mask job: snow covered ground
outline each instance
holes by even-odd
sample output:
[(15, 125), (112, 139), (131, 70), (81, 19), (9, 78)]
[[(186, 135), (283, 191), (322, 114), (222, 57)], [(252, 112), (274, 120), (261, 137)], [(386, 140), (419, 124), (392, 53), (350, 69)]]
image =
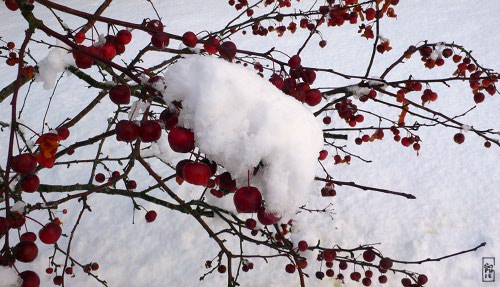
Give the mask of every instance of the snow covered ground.
[[(484, 149), (482, 140), (466, 132), (465, 144), (458, 145), (453, 142), (454, 131), (436, 127), (422, 130), (419, 134), (423, 141), (419, 156), (390, 139), (357, 146), (349, 139), (349, 151), (373, 162), (369, 164), (354, 159), (350, 165), (330, 165), (336, 180), (349, 181), (414, 194), (418, 199), (412, 200), (346, 187), (337, 187), (337, 196), (332, 199), (334, 210), (333, 221), (327, 216), (303, 215), (296, 225), (292, 240), (319, 240), (323, 243), (349, 248), (368, 243), (380, 243), (377, 247), (386, 256), (410, 261), (438, 257), (474, 247), (484, 241), (488, 244), (476, 252), (442, 261), (403, 267), (407, 269), (427, 274), (430, 280), (428, 286), (497, 286), (481, 282), (481, 257), (500, 257), (499, 206), (500, 176), (498, 148)], [(84, 215), (72, 247), (72, 255), (84, 262), (99, 262), (100, 268), (97, 274), (111, 286), (225, 286), (226, 276), (214, 273), (199, 281), (205, 271), (204, 262), (215, 257), (217, 248), (209, 239), (205, 232), (193, 219), (176, 212), (157, 209), (158, 217), (154, 223), (148, 224), (143, 220), (143, 213), (137, 212), (133, 222), (133, 206), (129, 199), (114, 196), (94, 195), (87, 200), (93, 211)], [(455, 42), (473, 51), (476, 58), (487, 67), (500, 71), (498, 53), (500, 42), (499, 1), (486, 1), (445, 0), (439, 1), (417, 1), (401, 1), (396, 10), (398, 18), (381, 21), (382, 35), (390, 39), (393, 51), (378, 56), (371, 75), (378, 75), (409, 46), (423, 40)], [(364, 74), (372, 44), (359, 36), (355, 29), (342, 27), (324, 35), (329, 44), (324, 50), (314, 45), (304, 51), (303, 60), (312, 66), (327, 67), (350, 74)], [(180, 34), (188, 30), (221, 29), (234, 12), (225, 1), (186, 1), (181, 3), (165, 0), (154, 2), (169, 32)], [(46, 120), (52, 124), (59, 123), (94, 97), (96, 92), (71, 77), (64, 77), (56, 89), (54, 105)], [(284, 273), (284, 260), (254, 260), (255, 269), (240, 276), (241, 286), (297, 286), (297, 276)], [(453, 114), (460, 114), (469, 109), (473, 103), (468, 85), (455, 85), (451, 88), (435, 87), (441, 98), (432, 107)], [(462, 121), (477, 128), (500, 129), (498, 113), (500, 98), (496, 95), (465, 116)], [(240, 49), (266, 51), (274, 45), (292, 53), (300, 47), (294, 37), (272, 38), (239, 37), (234, 39)], [(27, 124), (40, 124), (52, 90), (43, 90), (42, 83), (35, 83), (30, 93), (23, 119)], [(153, 12), (148, 3), (122, 0), (113, 3), (106, 15), (138, 23)], [(106, 127), (95, 122), (105, 122), (114, 110), (113, 104), (103, 103), (73, 130), (69, 141), (75, 141)], [(45, 183), (86, 182), (89, 178), (88, 165), (75, 168), (60, 167), (41, 173)], [(19, 16), (2, 8), (0, 12), (0, 37), (20, 44)], [(36, 270), (45, 283), (54, 277), (43, 272), (48, 265), (47, 259), (53, 250), (41, 245), (39, 259), (21, 268)], [(416, 60), (393, 72), (390, 80), (410, 75), (428, 77), (429, 72)], [(95, 280), (78, 269), (75, 278), (67, 278), (67, 286), (100, 286)], [(73, 202), (60, 207), (71, 211), (60, 217), (68, 229), (76, 221), (81, 204)], [(337, 286), (340, 282), (333, 279), (318, 280), (313, 277), (320, 264), (311, 260), (309, 286)], [(342, 86), (348, 81), (318, 74), (317, 85)], [(2, 87), (15, 78), (14, 70), (1, 63), (0, 76)], [(174, 183), (170, 186), (185, 198), (198, 196), (192, 186), (185, 184), (179, 187)], [(93, 11), (101, 1), (75, 1), (71, 4), (86, 11)], [(125, 143), (116, 142), (104, 146), (104, 153), (118, 156)], [(5, 129), (0, 135), (0, 154), (4, 163), (8, 134)], [(8, 100), (0, 104), (0, 121), (9, 122)], [(128, 49), (141, 48), (148, 35), (138, 35)], [(310, 206), (323, 208), (326, 200), (318, 195), (311, 198)], [(159, 174), (170, 174), (170, 169), (157, 160), (153, 166)], [(134, 176), (144, 186), (153, 183), (138, 171)], [(40, 59), (48, 53), (46, 48), (31, 52)], [(76, 156), (93, 155), (93, 149), (78, 150)], [(233, 199), (226, 199), (218, 204), (230, 206)], [(148, 64), (161, 60), (152, 56), (147, 58)], [(346, 286), (362, 286), (347, 279)], [(400, 286), (398, 279), (385, 285)], [(148, 209), (155, 208), (149, 203), (139, 203)], [(50, 12), (36, 11), (49, 19)], [(0, 268), (0, 287), (4, 276)], [(434, 75), (449, 75), (447, 70)], [(56, 199), (56, 195), (47, 195), (47, 199)], [(219, 223), (215, 218), (211, 223), (215, 226)], [(314, 1), (302, 1), (305, 6)], [(36, 39), (46, 38), (37, 33)], [(166, 136), (161, 139), (166, 146)]]

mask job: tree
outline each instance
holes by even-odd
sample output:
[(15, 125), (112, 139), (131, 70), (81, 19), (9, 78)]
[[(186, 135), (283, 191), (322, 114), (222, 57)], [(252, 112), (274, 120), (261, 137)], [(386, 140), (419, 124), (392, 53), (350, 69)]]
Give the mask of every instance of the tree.
[[(466, 48), (454, 43), (423, 41), (403, 51), (393, 51), (390, 39), (382, 37), (380, 22), (396, 17), (398, 0), (359, 2), (355, 0), (329, 1), (313, 4), (288, 1), (228, 1), (235, 11), (235, 18), (221, 29), (213, 31), (187, 31), (182, 34), (170, 33), (168, 24), (158, 12), (137, 23), (118, 17), (105, 17), (105, 12), (116, 8), (107, 0), (92, 13), (45, 0), (31, 1), (5, 0), (6, 8), (21, 14), (28, 26), (23, 43), (3, 42), (6, 63), (17, 70), (17, 78), (0, 92), (0, 99), (11, 103), (11, 120), (3, 126), (8, 132), (6, 159), (0, 170), (2, 179), (2, 207), (6, 214), (0, 218), (0, 234), (5, 240), (0, 256), (2, 265), (16, 267), (24, 286), (40, 286), (40, 275), (24, 268), (24, 263), (42, 262), (37, 250), (46, 244), (53, 248), (47, 271), (56, 285), (64, 285), (79, 268), (103, 285), (108, 286), (104, 275), (97, 275), (101, 258), (83, 261), (71, 251), (83, 220), (91, 215), (93, 198), (106, 198), (112, 209), (115, 198), (126, 198), (132, 202), (134, 215), (140, 215), (153, 225), (161, 213), (180, 213), (193, 218), (193, 223), (204, 229), (216, 250), (212, 258), (206, 258), (204, 278), (219, 273), (226, 274), (228, 287), (237, 285), (241, 277), (263, 261), (276, 261), (304, 287), (307, 277), (334, 277), (341, 281), (359, 281), (366, 287), (389, 280), (401, 281), (403, 286), (421, 286), (427, 282), (427, 276), (406, 269), (403, 265), (423, 263), (477, 250), (485, 244), (444, 257), (409, 262), (386, 256), (373, 244), (343, 246), (327, 243), (300, 233), (297, 223), (303, 216), (333, 217), (332, 197), (345, 186), (411, 199), (416, 198), (412, 194), (340, 180), (333, 173), (334, 166), (367, 160), (350, 151), (353, 144), (363, 146), (390, 137), (418, 154), (423, 140), (419, 136), (420, 129), (441, 126), (456, 131), (453, 140), (460, 145), (465, 141), (464, 131), (483, 139), (485, 147), (500, 146), (498, 132), (492, 129), (478, 129), (461, 121), (462, 114), (446, 114), (433, 107), (442, 98), (436, 92), (442, 84), (449, 86), (469, 83), (470, 103), (480, 104), (497, 93), (498, 74), (480, 64)], [(308, 50), (329, 48), (326, 32), (354, 26), (370, 46), (369, 60), (362, 74), (347, 74), (334, 67), (309, 64), (305, 55)], [(249, 50), (240, 47), (242, 36), (260, 38), (294, 37), (296, 33), (306, 35), (293, 49), (275, 46)], [(68, 108), (69, 97), (58, 97), (57, 89), (66, 79), (65, 70), (78, 80), (86, 98)], [(396, 74), (398, 67), (420, 61), (432, 79)], [(42, 106), (28, 97), (39, 84), (36, 79), (52, 92), (49, 103)], [(384, 53), (401, 53), (397, 60), (385, 64), (383, 72), (374, 76), (373, 67)], [(38, 15), (43, 7), (49, 9), (59, 24), (52, 26)], [(63, 173), (82, 173), (85, 182), (63, 177)], [(309, 198), (321, 194), (323, 206), (308, 205)], [(48, 56), (37, 55), (33, 51), (46, 46), (50, 48)], [(66, 213), (78, 214), (73, 222), (64, 225)], [(432, 76), (434, 71), (447, 68), (448, 76)], [(142, 42), (143, 49), (128, 48), (134, 41)], [(41, 118), (27, 113), (37, 110), (43, 111)]]

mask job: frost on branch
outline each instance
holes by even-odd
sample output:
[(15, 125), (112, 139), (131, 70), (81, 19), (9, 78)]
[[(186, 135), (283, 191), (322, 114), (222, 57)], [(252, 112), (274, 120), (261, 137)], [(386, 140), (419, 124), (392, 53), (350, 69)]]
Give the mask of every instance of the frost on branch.
[(165, 78), (167, 86), (163, 96), (167, 102), (182, 101), (183, 107), (179, 116), (179, 124), (194, 131), (196, 144), (209, 158), (219, 163), (235, 177), (240, 187), (246, 185), (248, 171), (252, 171), (261, 163), (263, 164), (256, 176), (250, 178), (251, 185), (256, 186), (261, 190), (269, 210), (282, 214), (284, 218), (291, 218), (300, 205), (305, 204), (313, 189), (313, 183), (318, 155), (323, 143), (323, 135), (319, 124), (312, 114), (300, 103), (285, 94), (247, 68), (218, 59), (209, 57), (192, 56), (177, 63), (168, 70)]

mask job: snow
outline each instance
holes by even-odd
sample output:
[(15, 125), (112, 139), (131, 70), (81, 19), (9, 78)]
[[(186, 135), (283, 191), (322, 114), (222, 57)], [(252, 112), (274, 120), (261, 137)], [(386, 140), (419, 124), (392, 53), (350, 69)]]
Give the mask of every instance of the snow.
[(262, 171), (250, 179), (250, 184), (259, 188), (270, 211), (280, 215), (287, 219), (291, 218), (301, 205), (305, 204), (314, 190), (313, 184), (318, 156), (323, 144), (322, 131), (317, 119), (302, 104), (291, 97), (284, 94), (270, 83), (243, 66), (211, 57), (193, 56), (175, 63), (165, 74), (166, 88), (164, 92), (165, 102), (182, 101), (183, 107), (179, 116), (180, 125), (193, 130), (196, 144), (208, 157), (224, 167), (237, 181), (239, 187), (247, 184), (248, 172), (253, 172), (254, 168), (263, 163)]
[(37, 81), (43, 82), (43, 88), (48, 90), (54, 88), (59, 74), (65, 71), (66, 67), (70, 65), (75, 66), (75, 62), (73, 56), (69, 51), (69, 47), (63, 43), (58, 40), (56, 43), (55, 47), (51, 48), (47, 56), (38, 63), (39, 68), (39, 72), (36, 78)]
[(18, 276), (14, 269), (7, 267), (1, 266), (0, 264), (0, 287), (17, 287), (21, 286), (21, 280)]
[[(372, 243), (387, 256), (404, 260), (415, 260), (437, 257), (474, 247), (483, 241), (488, 244), (476, 252), (422, 265), (408, 265), (403, 268), (427, 274), (430, 280), (429, 286), (481, 286), (481, 257), (500, 257), (498, 218), (500, 175), (498, 167), (498, 147), (482, 148), (483, 140), (468, 131), (464, 145), (453, 144), (453, 134), (459, 130), (449, 130), (438, 127), (418, 131), (423, 140), (419, 155), (390, 140), (377, 141), (357, 146), (350, 142), (338, 142), (349, 146), (349, 151), (371, 160), (369, 164), (354, 159), (350, 165), (326, 165), (337, 179), (414, 194), (418, 199), (410, 200), (339, 186), (336, 197), (328, 201), (314, 193), (307, 199), (310, 208), (323, 208), (331, 202), (333, 222), (328, 214), (311, 214), (304, 212), (294, 217), (294, 228), (290, 236), (292, 241), (306, 240), (313, 245), (319, 240), (325, 245), (353, 248), (363, 244)], [(134, 211), (129, 198), (96, 194), (87, 198), (93, 212), (84, 214), (73, 243), (72, 255), (83, 263), (99, 261), (98, 277), (113, 286), (221, 286), (227, 283), (224, 275), (213, 273), (200, 282), (199, 278), (205, 271), (204, 262), (217, 256), (218, 248), (193, 219), (144, 201), (137, 202), (146, 208), (156, 210), (159, 216), (154, 223), (145, 224), (142, 211)], [(426, 1), (401, 1), (396, 10), (398, 20), (382, 19), (381, 28), (384, 36), (391, 40), (392, 51), (376, 56), (371, 75), (375, 78), (407, 48), (424, 40), (454, 42), (472, 51), (485, 66), (499, 71), (498, 53), (500, 41), (498, 14), (500, 2), (454, 0)], [(342, 27), (322, 35), (329, 42), (325, 50), (313, 45), (301, 53), (302, 61), (311, 66), (326, 67), (350, 74), (364, 75), (373, 43), (363, 39), (352, 29)], [(170, 1), (154, 1), (170, 32), (180, 35), (186, 31), (218, 30), (235, 14), (225, 1), (196, 1), (179, 3)], [(97, 92), (69, 77), (60, 82), (46, 123), (56, 126), (89, 102)], [(297, 286), (297, 276), (284, 273), (285, 260), (256, 260), (254, 271), (240, 275), (241, 286)], [(448, 89), (438, 84), (431, 86), (440, 96), (432, 107), (455, 115), (467, 110), (473, 105), (466, 83)], [(233, 35), (235, 43), (247, 50), (268, 51), (272, 46), (293, 55), (300, 46), (303, 34), (297, 33), (292, 37), (245, 37)], [(102, 104), (74, 129), (65, 145), (83, 140), (107, 126), (107, 121), (116, 107), (103, 98)], [(461, 119), (464, 132), (470, 127), (498, 129), (498, 110), (500, 98), (496, 94)], [(69, 63), (62, 59), (71, 55), (58, 48), (47, 52), (45, 46), (31, 51), (37, 59), (44, 58), (41, 81), (45, 87), (52, 88), (58, 76)], [(43, 183), (68, 184), (88, 181), (89, 165), (64, 165), (40, 172)], [(51, 91), (43, 91), (40, 84), (34, 83), (21, 120), (29, 127), (40, 127)], [(139, 5), (134, 1), (114, 1), (106, 15), (140, 23), (145, 15), (155, 15), (148, 5)], [(227, 86), (217, 87), (209, 79), (220, 75), (214, 69), (206, 80), (201, 79), (202, 71), (195, 71), (197, 79), (184, 78), (183, 85), (191, 85), (189, 97), (210, 93), (220, 101)], [(411, 75), (418, 78), (450, 75), (449, 71), (424, 69), (418, 59), (412, 59), (389, 75), (387, 80), (403, 79)], [(20, 16), (3, 8), (0, 32), (3, 40), (21, 43)], [(45, 274), (47, 258), (53, 254), (52, 246), (40, 245), (39, 258), (30, 264), (16, 264), (20, 271), (28, 268), (36, 271), (44, 282), (51, 282), (54, 276)], [(67, 235), (76, 221), (82, 203), (70, 202), (60, 206), (57, 213), (63, 223), (63, 230)], [(182, 157), (170, 150), (165, 135), (142, 155), (157, 155), (165, 162), (174, 162)], [(307, 286), (340, 286), (339, 282), (326, 278), (320, 282), (313, 277), (319, 266), (315, 252), (305, 252), (310, 264), (308, 271), (312, 278), (306, 280)], [(335, 86), (354, 85), (356, 81), (319, 73), (315, 85)], [(94, 279), (75, 267), (76, 277), (65, 277), (70, 286), (100, 286)], [(184, 199), (199, 198), (200, 193), (188, 184), (178, 185), (174, 182), (170, 187)], [(123, 56), (125, 60), (149, 40), (149, 35), (134, 32), (134, 39)], [(17, 276), (12, 269), (0, 267), (0, 285), (16, 284)], [(103, 154), (115, 156), (126, 144), (111, 141), (103, 146)], [(199, 123), (194, 116), (183, 110), (183, 124), (192, 126), (214, 124), (216, 120)], [(5, 65), (0, 65), (0, 75), (4, 84), (12, 82), (15, 72)], [(0, 133), (0, 163), (5, 163), (7, 129)], [(151, 160), (153, 167), (163, 176), (171, 175), (173, 170), (161, 162)], [(0, 104), (0, 122), (10, 121), (8, 98)], [(130, 174), (142, 187), (154, 184), (143, 172)], [(94, 10), (98, 1), (75, 1), (74, 6), (89, 11)], [(201, 149), (202, 153), (218, 156), (217, 147), (208, 142)], [(147, 54), (144, 66), (164, 60), (160, 54)], [(78, 149), (75, 155), (90, 158), (95, 155), (95, 150)], [(235, 113), (236, 118), (223, 121), (228, 127), (248, 116)], [(53, 18), (49, 12), (35, 8), (48, 25)], [(231, 205), (231, 197), (219, 201), (209, 198), (210, 202), (225, 207)], [(227, 113), (249, 111), (246, 106), (234, 104)], [(22, 197), (28, 203), (40, 202), (40, 198), (35, 194)], [(266, 248), (245, 246), (245, 251), (266, 253)], [(40, 227), (28, 220), (27, 229), (36, 233)], [(197, 132), (197, 141), (202, 142), (211, 135)], [(227, 237), (229, 246), (238, 251), (238, 243)], [(245, 161), (246, 166), (224, 167), (243, 171), (251, 165)], [(68, 26), (77, 27), (83, 23), (67, 19)], [(45, 212), (32, 214), (37, 218), (49, 220)], [(206, 220), (214, 226), (224, 227), (219, 220)], [(332, 116), (335, 127), (345, 127), (342, 122)], [(243, 87), (268, 89), (262, 84), (252, 87), (246, 81)], [(378, 107), (365, 105), (364, 109), (385, 112)], [(231, 68), (224, 63), (224, 68), (239, 74), (245, 72)], [(64, 195), (46, 194), (48, 200), (59, 198)], [(220, 113), (220, 106), (216, 106), (206, 113)], [(250, 118), (259, 120), (262, 107), (257, 105), (260, 114)], [(60, 246), (67, 246), (67, 238), (62, 238)], [(63, 215), (58, 211), (67, 208), (70, 213)], [(348, 286), (361, 286), (347, 279)], [(399, 280), (394, 280), (390, 286), (399, 286)], [(74, 160), (66, 155), (62, 160)], [(275, 123), (278, 128), (286, 123)], [(196, 102), (189, 107), (197, 109)], [(110, 164), (111, 169), (121, 168)], [(166, 200), (158, 191), (157, 196)]]

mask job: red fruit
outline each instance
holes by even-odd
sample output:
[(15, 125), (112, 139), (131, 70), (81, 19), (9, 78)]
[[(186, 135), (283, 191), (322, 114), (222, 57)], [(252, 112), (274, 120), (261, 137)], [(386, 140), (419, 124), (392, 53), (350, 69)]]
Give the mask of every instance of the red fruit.
[(218, 265), (217, 271), (220, 273), (225, 273), (227, 271), (227, 267), (224, 265), (220, 265), (219, 267)]
[(61, 140), (65, 140), (69, 137), (70, 133), (69, 129), (67, 127), (63, 126), (60, 127), (56, 129), (57, 133), (59, 136)]
[(264, 225), (271, 225), (277, 223), (281, 218), (276, 214), (270, 212), (266, 212), (265, 208), (264, 207), (260, 207), (257, 212), (257, 217), (260, 223)]
[(125, 45), (118, 41), (114, 43), (115, 51), (116, 49), (116, 54), (119, 55), (123, 54), (125, 51)]
[(462, 144), (464, 142), (465, 138), (464, 134), (460, 133), (458, 133), (454, 135), (454, 141), (458, 144)]
[(236, 46), (233, 42), (229, 41), (227, 41), (222, 43), (220, 48), (219, 49), (219, 53), (222, 58), (228, 60), (228, 61), (232, 61), (235, 57), (236, 53)]
[(1, 237), (7, 233), (9, 228), (9, 224), (7, 219), (4, 217), (0, 217), (0, 237)]
[(129, 180), (131, 181), (127, 181), (126, 185), (127, 189), (128, 189), (132, 190), (137, 188), (137, 184), (135, 180)]
[(347, 269), (348, 265), (346, 261), (341, 261), (339, 264), (339, 269), (342, 270), (343, 270)]
[(393, 265), (393, 263), (391, 259), (387, 257), (385, 257), (381, 259), (379, 263), (379, 266), (384, 269), (390, 269)]
[(368, 250), (364, 251), (363, 255), (363, 259), (367, 262), (371, 262), (375, 260), (376, 256), (376, 254), (371, 250)]
[(132, 36), (132, 35), (129, 30), (124, 29), (119, 31), (118, 32), (116, 36), (118, 42), (124, 45), (126, 45), (131, 42)]
[(163, 32), (158, 32), (153, 35), (151, 39), (151, 44), (155, 47), (159, 49), (162, 49), (168, 46), (170, 38), (167, 33)]
[(101, 56), (104, 60), (109, 61), (110, 61), (116, 56), (117, 52), (114, 44), (108, 43), (107, 43), (102, 46), (101, 47)]
[(321, 150), (319, 153), (319, 157), (318, 158), (319, 160), (323, 160), (327, 158), (328, 154), (329, 153), (325, 150)]
[(247, 220), (246, 218), (245, 224), (246, 228), (250, 229), (254, 229), (255, 228), (257, 223), (256, 224), (256, 220), (252, 218), (248, 218)]
[(22, 154), (20, 154), (13, 157), (11, 162), (11, 166), (14, 171), (18, 173), (30, 173), (32, 172), (36, 169), (37, 163), (36, 159), (32, 154), (26, 153)]
[(150, 31), (147, 32), (152, 35), (159, 32), (163, 32), (164, 26), (161, 21), (157, 20), (151, 20), (146, 23), (146, 29), (147, 27)]
[(307, 250), (308, 248), (308, 243), (304, 240), (302, 240), (298, 242), (298, 247), (299, 251), (302, 251), (303, 252)]
[(60, 275), (58, 275), (53, 278), (53, 283), (56, 285), (62, 285), (63, 283), (63, 277)]
[(139, 131), (139, 136), (142, 142), (155, 142), (159, 140), (160, 139), (162, 130), (160, 125), (157, 121), (151, 120), (147, 120), (143, 122), (142, 121)]
[(175, 111), (172, 111), (168, 108), (166, 108), (160, 115), (160, 120), (164, 123), (165, 127), (166, 130), (170, 130), (178, 124), (178, 120), (179, 112), (176, 108)]
[(36, 234), (33, 232), (25, 232), (27, 233), (23, 233), (20, 237), (20, 241), (30, 241), (35, 242), (37, 238)]
[(330, 269), (327, 269), (325, 273), (327, 277), (333, 277), (335, 275), (334, 270)]
[(77, 32), (79, 33), (76, 33), (74, 38), (75, 42), (80, 44), (81, 43), (85, 40), (85, 33), (81, 32)]
[(428, 281), (428, 279), (426, 275), (422, 274), (420, 274), (417, 279), (418, 284), (421, 285), (425, 285)]
[(251, 213), (256, 212), (260, 207), (262, 203), (262, 196), (260, 192), (256, 187), (249, 186), (247, 187), (243, 187), (238, 189), (235, 193), (233, 198), (234, 204), (238, 213)]
[(273, 74), (269, 80), (271, 83), (279, 89), (281, 90), (284, 86), (285, 84), (283, 79), (277, 74)]
[(26, 220), (25, 216), (22, 214), (16, 211), (12, 211), (14, 212), (10, 212), (7, 218), (9, 227), (12, 228), (17, 229), (21, 228), (24, 224)]
[(157, 213), (153, 210), (151, 210), (146, 213), (145, 218), (148, 223), (150, 223), (154, 221), (155, 221), (156, 217), (157, 217)]
[(49, 268), (46, 269), (46, 273), (48, 274), (52, 274), (54, 271), (54, 269), (49, 267)]
[(194, 134), (191, 130), (180, 127), (175, 127), (170, 130), (168, 135), (168, 139), (170, 147), (175, 151), (181, 153), (185, 153), (189, 152), (195, 148)]
[(204, 163), (198, 162), (189, 162), (184, 166), (183, 171), (184, 180), (194, 185), (206, 186), (208, 183), (211, 175), (211, 171), (210, 166)]
[(448, 58), (451, 56), (452, 56), (453, 52), (452, 49), (448, 48), (445, 48), (442, 52), (443, 57)]
[(19, 276), (23, 281), (21, 285), (21, 287), (39, 287), (40, 285), (40, 279), (36, 272), (29, 270), (27, 270), (20, 273), (19, 272)]
[(305, 69), (301, 75), (302, 80), (306, 83), (310, 85), (312, 85), (314, 82), (316, 78), (316, 73), (314, 70), (310, 69)]
[(332, 249), (328, 249), (323, 251), (323, 259), (328, 262), (331, 262), (335, 260), (336, 256), (336, 251)]
[(91, 268), (94, 272), (95, 271), (99, 269), (99, 264), (95, 262), (91, 264)]
[(65, 273), (69, 275), (73, 274), (73, 268), (72, 267), (68, 267), (65, 269)]
[(379, 283), (383, 284), (387, 282), (387, 277), (384, 275), (382, 275), (378, 277), (378, 279)]
[[(77, 50), (72, 50), (72, 55), (75, 61), (75, 63), (78, 68), (85, 69), (89, 68), (93, 65), (94, 61), (92, 57), (81, 52)], [(80, 45), (79, 44), (79, 49), (87, 53), (91, 53), (94, 51), (95, 47), (88, 47)]]
[(365, 12), (366, 16), (366, 20), (370, 21), (374, 19), (375, 17), (376, 12), (375, 9), (371, 8), (367, 8)]
[(480, 93), (476, 93), (474, 96), (474, 100), (476, 104), (478, 104), (484, 101), (485, 97), (485, 95), (483, 93), (479, 92)]
[(30, 241), (20, 241), (13, 249), (14, 256), (18, 261), (22, 262), (27, 263), (31, 262), (35, 260), (38, 254), (38, 250), (37, 246), (34, 242)]
[(5, 4), (8, 9), (12, 11), (15, 11), (19, 9), (19, 7), (17, 3), (16, 4), (15, 0), (5, 0)]
[(139, 134), (139, 126), (133, 122), (132, 121), (124, 120), (120, 120), (116, 125), (115, 132), (116, 130), (116, 136), (118, 141), (131, 142), (137, 139), (137, 138)]
[(118, 105), (123, 104), (129, 104), (130, 102), (131, 93), (130, 89), (128, 85), (116, 85), (109, 90), (109, 95), (112, 102)]
[(218, 48), (215, 46), (219, 46), (220, 45), (220, 41), (216, 38), (212, 37), (208, 39), (207, 38), (205, 45), (204, 43), (204, 48), (207, 53), (210, 54), (214, 54), (218, 52)]
[(40, 181), (37, 175), (35, 174), (30, 173), (30, 174), (23, 175), (19, 183), (22, 190), (26, 192), (31, 193), (35, 192), (38, 188), (40, 184)]
[(59, 239), (62, 233), (62, 228), (57, 224), (53, 222), (49, 222), (51, 223), (46, 224), (39, 232), (38, 234), (41, 241), (46, 244), (52, 244), (56, 243)]
[(95, 175), (95, 178), (96, 182), (101, 183), (105, 181), (105, 175), (101, 173), (99, 173)]
[(285, 267), (285, 270), (286, 272), (291, 274), (295, 272), (296, 268), (295, 265), (291, 264), (287, 264)]
[(322, 48), (323, 48), (327, 45), (327, 41), (326, 40), (322, 40), (319, 42), (319, 46)]
[(293, 55), (288, 61), (288, 65), (289, 65), (291, 69), (295, 69), (299, 67), (301, 63), (301, 59), (300, 56), (296, 55)]
[(322, 99), (322, 95), (320, 91), (317, 89), (312, 89), (307, 91), (306, 90), (305, 101), (306, 103), (311, 106), (314, 106), (320, 103)]
[(369, 270), (366, 270), (365, 273), (365, 277), (370, 278), (373, 276), (373, 271)]
[(373, 283), (372, 282), (370, 278), (366, 278), (366, 277), (362, 279), (362, 284), (365, 286), (369, 286)]
[(219, 184), (220, 189), (221, 189), (228, 192), (234, 192), (236, 189), (236, 181), (233, 179), (232, 178), (230, 173), (229, 172), (225, 172), (221, 174), (218, 176)]
[(193, 48), (196, 46), (198, 40), (196, 34), (190, 31), (186, 32), (185, 32), (182, 37), (182, 42), (187, 46)]
[(211, 189), (210, 192), (212, 195), (218, 198), (222, 198), (225, 195), (223, 191), (215, 189)]
[(358, 272), (352, 272), (350, 275), (351, 280), (355, 281), (359, 281), (361, 278), (361, 274)]
[(408, 278), (404, 278), (400, 280), (402, 281), (401, 282), (402, 286), (407, 287), (409, 287), (411, 284), (411, 280)]
[(184, 178), (184, 174), (183, 170), (186, 164), (194, 161), (188, 159), (184, 159), (184, 160), (179, 161), (176, 166), (176, 175), (181, 178), (183, 179)]

